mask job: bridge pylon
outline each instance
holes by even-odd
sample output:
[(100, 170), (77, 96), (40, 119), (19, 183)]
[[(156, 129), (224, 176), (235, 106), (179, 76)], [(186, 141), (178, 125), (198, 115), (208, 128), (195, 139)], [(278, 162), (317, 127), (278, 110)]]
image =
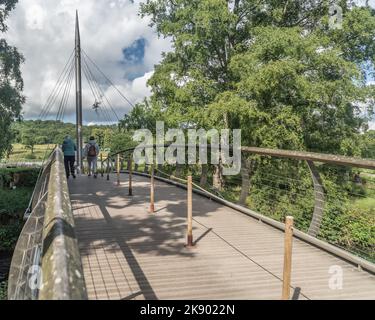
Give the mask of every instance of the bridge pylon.
[(82, 173), (83, 167), (83, 163), (82, 154), (83, 150), (82, 127), (82, 88), (81, 65), (81, 48), (80, 37), (79, 24), (78, 11), (76, 11), (76, 17), (75, 40), (75, 74), (76, 96), (76, 126), (77, 144), (76, 142), (77, 148), (77, 172), (78, 174)]

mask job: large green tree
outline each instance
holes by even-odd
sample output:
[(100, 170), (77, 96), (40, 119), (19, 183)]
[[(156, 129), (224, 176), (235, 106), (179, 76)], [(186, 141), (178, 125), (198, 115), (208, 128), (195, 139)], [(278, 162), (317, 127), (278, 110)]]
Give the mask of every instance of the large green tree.
[[(151, 17), (151, 23), (161, 35), (171, 39), (174, 49), (166, 54), (148, 83), (152, 88), (151, 109), (161, 110), (169, 126), (185, 125), (207, 128), (242, 128), (242, 145), (250, 145), (357, 155), (361, 153), (358, 141), (359, 132), (365, 128), (367, 119), (363, 115), (363, 108), (368, 108), (368, 114), (372, 114), (371, 108), (374, 98), (374, 87), (366, 85), (366, 76), (374, 67), (375, 48), (373, 42), (375, 35), (375, 22), (374, 11), (369, 7), (357, 7), (352, 1), (335, 1), (342, 8), (343, 18), (340, 28), (333, 28), (329, 22), (331, 1), (320, 0), (262, 0), (147, 0), (141, 7), (142, 15)], [(243, 178), (251, 174), (253, 163), (251, 159), (244, 159)], [(216, 165), (215, 176), (220, 176), (220, 169)], [(279, 171), (278, 164), (273, 164), (273, 171)], [(301, 176), (301, 172), (296, 169), (295, 174)], [(247, 193), (241, 197), (246, 200)]]
[(375, 28), (374, 11), (368, 7), (357, 7), (349, 1), (339, 1), (344, 17), (341, 30), (329, 27), (329, 1), (231, 0), (166, 0), (158, 1), (148, 0), (141, 7), (141, 14), (151, 16), (152, 23), (160, 34), (172, 38), (173, 50), (165, 55), (149, 82), (153, 93), (151, 100), (154, 107), (163, 111), (172, 124), (185, 122), (202, 127), (226, 127), (243, 129), (244, 143), (248, 144), (346, 153), (350, 154), (358, 151), (348, 141), (360, 130), (366, 119), (362, 119), (360, 107), (372, 105), (374, 88), (365, 86), (365, 68), (373, 68)]
[[(22, 94), (23, 86), (23, 82), (21, 74), (20, 67), (24, 60), (22, 55), (18, 52), (16, 48), (9, 45), (8, 44), (5, 39), (0, 39), (0, 134), (0, 156), (2, 156), (5, 151), (9, 149), (13, 136), (11, 128), (11, 125), (14, 120), (20, 117), (21, 108), (25, 100), (24, 96)], [(15, 7), (17, 0), (5, 0), (1, 2), (0, 11), (0, 32), (6, 32), (7, 28), (5, 20), (8, 16), (10, 11)]]

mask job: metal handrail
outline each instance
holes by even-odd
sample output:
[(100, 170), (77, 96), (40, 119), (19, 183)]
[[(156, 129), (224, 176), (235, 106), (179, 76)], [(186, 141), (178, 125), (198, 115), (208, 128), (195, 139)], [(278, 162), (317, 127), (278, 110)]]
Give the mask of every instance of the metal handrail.
[[(375, 169), (375, 160), (371, 159), (364, 159), (356, 157), (352, 157), (346, 156), (320, 153), (303, 151), (288, 150), (265, 148), (242, 146), (240, 151), (252, 154), (256, 154), (265, 156), (269, 156), (285, 158), (298, 160), (302, 160), (320, 162), (329, 163), (338, 165), (351, 166), (359, 168)], [(117, 152), (108, 154), (107, 158), (102, 161), (120, 154), (135, 150), (138, 147), (131, 147)], [(145, 148), (168, 147), (171, 145), (169, 144), (160, 145), (156, 144), (151, 145), (147, 145), (141, 147)], [(199, 145), (188, 145), (173, 145), (176, 147), (186, 147), (186, 148), (190, 146), (199, 148)], [(203, 145), (203, 147), (212, 148), (216, 148), (208, 144), (207, 145)], [(230, 145), (229, 147), (230, 151), (232, 148)]]
[[(314, 185), (315, 203), (314, 210), (308, 231), (301, 231), (296, 229), (296, 236), (301, 239), (326, 251), (338, 256), (371, 272), (375, 273), (375, 264), (362, 258), (353, 253), (322, 239), (318, 239), (317, 235), (323, 216), (323, 209), (320, 204), (325, 193), (319, 174), (316, 169), (314, 171), (314, 163), (323, 163), (369, 169), (375, 169), (375, 160), (371, 159), (364, 159), (338, 155), (299, 151), (273, 149), (250, 147), (241, 147), (243, 153), (280, 158), (286, 158), (294, 160), (305, 161), (309, 166), (313, 184)], [(236, 204), (226, 200), (222, 195), (212, 193), (216, 190), (210, 191), (206, 190), (195, 185), (194, 191), (251, 216), (279, 229), (284, 229), (283, 223), (272, 219), (264, 215), (249, 209), (240, 204)], [(128, 148), (108, 155), (105, 161), (114, 160), (116, 155), (130, 153), (137, 148)], [(169, 175), (165, 182), (169, 182), (179, 186), (185, 184), (176, 182), (173, 175)], [(145, 148), (167, 147), (171, 145), (154, 145), (141, 146)], [(132, 173), (148, 176), (146, 173), (134, 171)], [(107, 164), (107, 179), (109, 179), (109, 173), (111, 169)], [(163, 177), (155, 177), (155, 179), (163, 180)], [(155, 169), (156, 172), (163, 173), (159, 170)], [(181, 177), (176, 180), (182, 181)], [(173, 146), (179, 147), (177, 144)], [(211, 146), (207, 145), (208, 149)], [(128, 169), (123, 172), (128, 172)]]

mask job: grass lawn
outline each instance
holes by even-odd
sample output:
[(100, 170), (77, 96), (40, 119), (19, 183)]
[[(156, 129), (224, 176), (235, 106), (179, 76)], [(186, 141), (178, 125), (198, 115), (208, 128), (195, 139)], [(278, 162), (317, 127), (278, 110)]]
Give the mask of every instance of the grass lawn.
[(41, 145), (35, 145), (33, 154), (31, 154), (31, 150), (27, 148), (24, 145), (20, 144), (13, 144), (13, 150), (9, 158), (10, 159), (6, 159), (6, 162), (22, 162), (26, 161), (29, 162), (35, 161), (39, 161), (44, 159), (45, 155), (48, 156), (55, 146), (55, 145), (52, 144), (48, 145), (49, 144)]
[[(25, 145), (21, 144), (13, 144), (13, 150), (9, 158), (10, 159), (3, 159), (3, 161), (8, 162), (29, 162), (40, 161), (42, 160), (49, 155), (51, 151), (55, 148), (54, 144), (35, 145), (33, 154), (31, 154), (31, 150), (26, 147)], [(106, 159), (108, 153), (106, 152), (100, 152), (103, 154), (103, 158)]]
[(375, 208), (375, 198), (373, 198), (367, 197), (369, 198), (358, 199), (360, 200), (355, 200), (354, 205), (359, 209), (363, 210), (367, 210), (371, 208)]
[(366, 179), (366, 183), (364, 187), (365, 192), (365, 196), (361, 197), (353, 197), (354, 202), (353, 205), (357, 208), (361, 210), (374, 210), (375, 206), (375, 175), (373, 174), (363, 174), (363, 175)]

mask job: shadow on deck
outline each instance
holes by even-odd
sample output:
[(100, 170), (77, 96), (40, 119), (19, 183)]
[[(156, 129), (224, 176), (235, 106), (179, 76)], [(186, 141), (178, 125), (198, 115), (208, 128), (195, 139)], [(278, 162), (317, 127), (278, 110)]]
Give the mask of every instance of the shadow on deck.
[[(149, 179), (138, 176), (133, 177), (133, 196), (127, 196), (127, 174), (121, 174), (122, 184), (117, 187), (114, 174), (109, 182), (99, 176), (95, 181), (92, 177), (81, 176), (69, 181), (69, 185), (76, 227), (76, 233), (80, 249), (89, 298), (94, 299), (281, 299), (281, 281), (283, 261), (283, 233), (250, 217), (198, 195), (193, 194), (194, 235), (197, 247), (191, 249), (185, 248), (186, 222), (186, 191), (156, 180), (155, 203), (156, 211), (153, 215), (148, 212), (149, 198)], [(292, 273), (293, 299), (375, 299), (375, 277), (366, 272), (360, 272), (354, 266), (295, 238), (293, 246), (293, 262)], [(329, 283), (332, 276), (329, 272), (331, 266), (340, 266), (343, 272), (343, 286), (341, 290), (330, 290)]]

